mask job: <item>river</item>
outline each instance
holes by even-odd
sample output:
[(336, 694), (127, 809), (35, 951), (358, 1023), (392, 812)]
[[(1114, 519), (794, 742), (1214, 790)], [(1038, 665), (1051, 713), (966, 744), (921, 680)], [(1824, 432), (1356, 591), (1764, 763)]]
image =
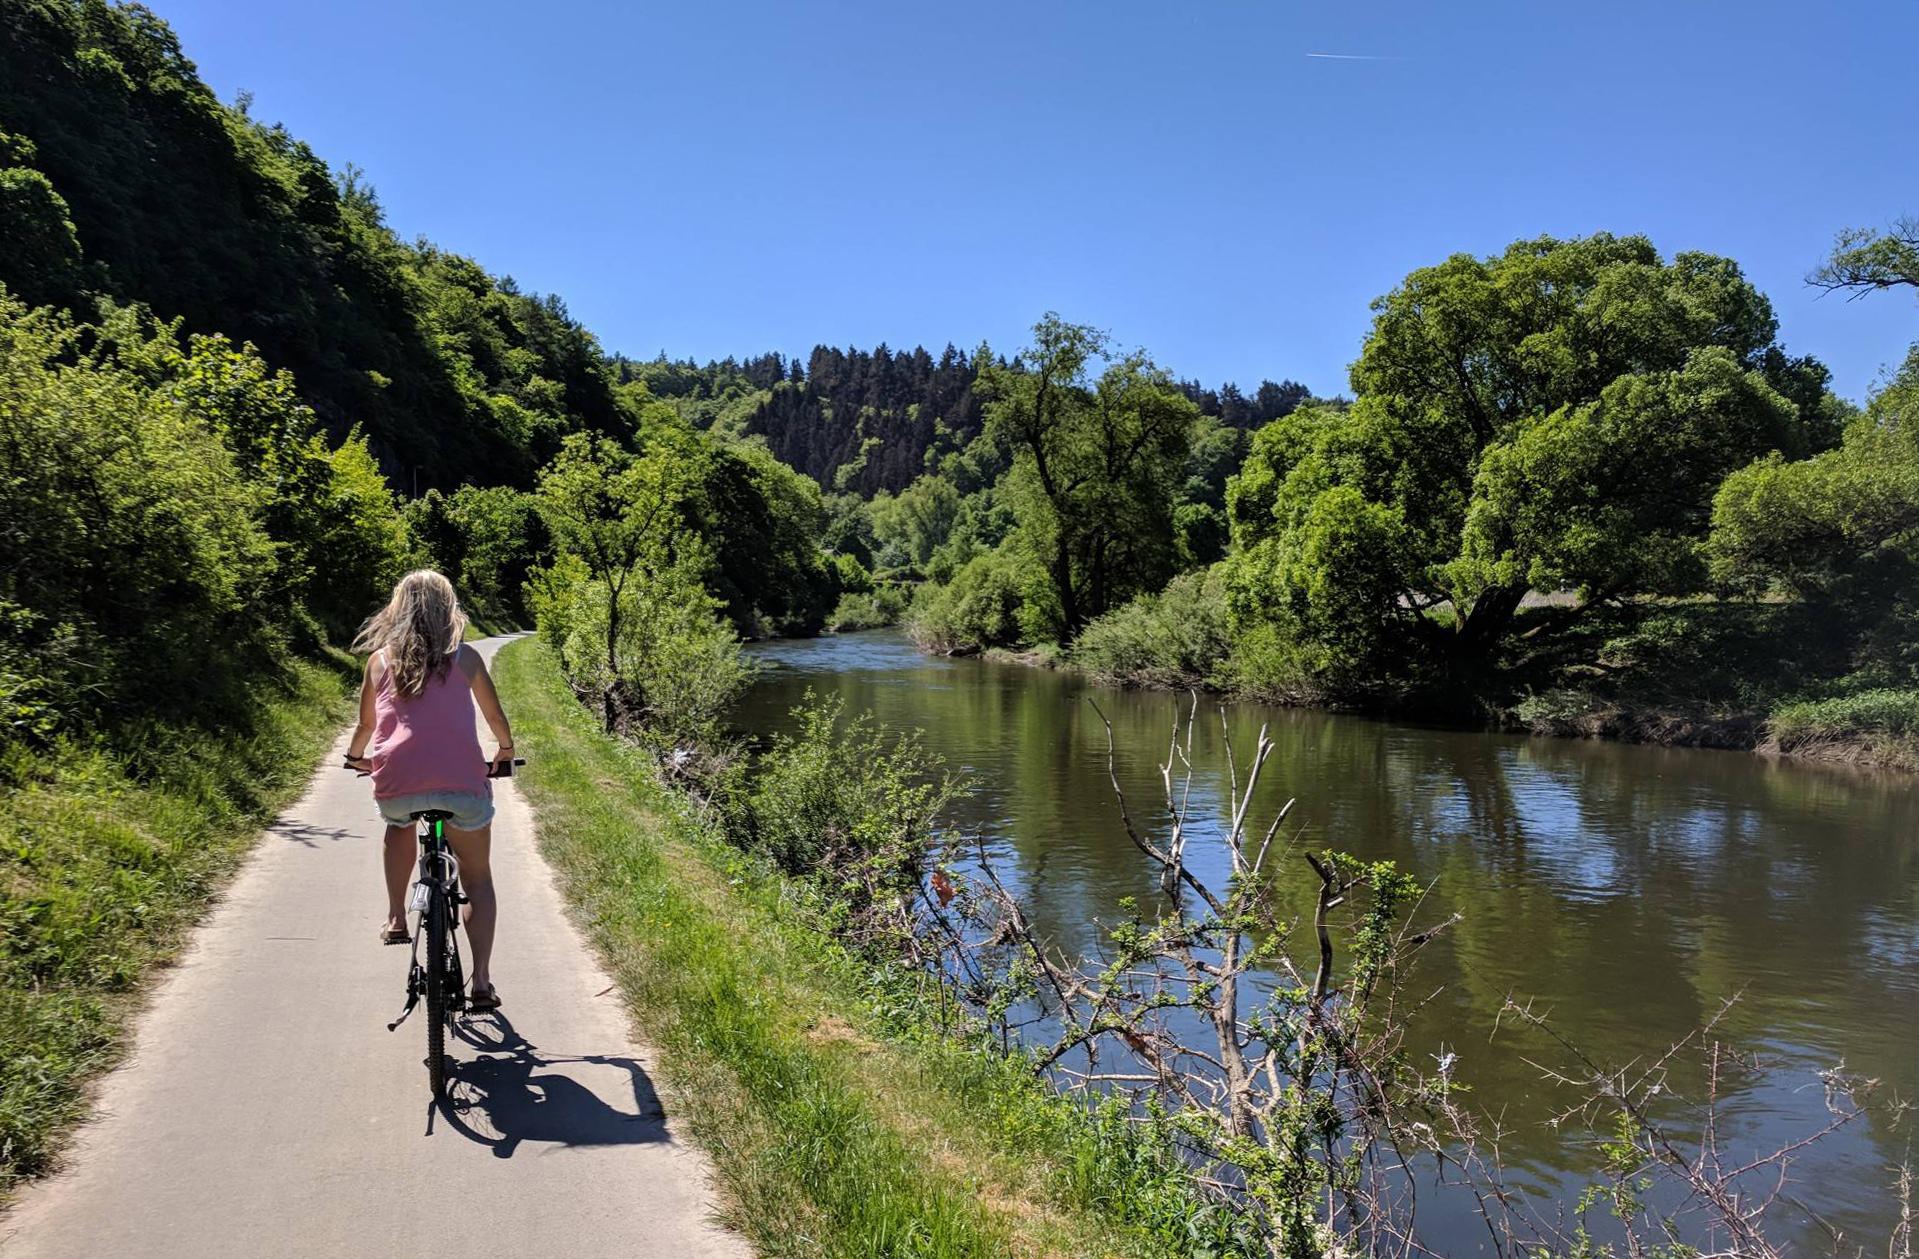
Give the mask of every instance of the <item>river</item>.
[[(1311, 845), (1394, 862), (1433, 886), (1420, 918), (1460, 913), (1463, 921), (1421, 954), (1409, 991), (1437, 993), (1409, 1031), (1418, 1053), (1453, 1052), (1478, 1104), (1503, 1114), (1506, 1164), (1542, 1195), (1567, 1203), (1589, 1179), (1593, 1159), (1545, 1121), (1570, 1098), (1525, 1061), (1566, 1062), (1541, 1036), (1494, 1022), (1508, 993), (1531, 1001), (1592, 1058), (1619, 1064), (1656, 1055), (1738, 995), (1721, 1035), (1757, 1059), (1729, 1072), (1721, 1131), (1730, 1158), (1775, 1148), (1821, 1126), (1827, 1115), (1815, 1072), (1836, 1065), (1881, 1081), (1882, 1093), (1919, 1097), (1919, 789), (1910, 778), (1769, 761), (1758, 756), (1426, 728), (1343, 715), (1233, 704), (1225, 716), (1243, 758), (1264, 722), (1276, 743), (1255, 811), (1256, 827), (1289, 797)], [(735, 714), (738, 727), (763, 734), (791, 728), (790, 710), (810, 688), (897, 727), (914, 728), (971, 786), (952, 820), (983, 836), (1046, 937), (1062, 949), (1085, 950), (1124, 897), (1153, 897), (1154, 874), (1121, 830), (1106, 772), (1106, 732), (1086, 699), (1095, 698), (1114, 722), (1121, 778), (1138, 815), (1156, 800), (1175, 696), (1098, 688), (1073, 675), (986, 661), (924, 658), (892, 631), (760, 644), (752, 651), (767, 667)], [(1899, 1206), (1892, 1187), (1910, 1130), (1879, 1117), (1858, 1121), (1795, 1159), (1792, 1191), (1869, 1252), (1882, 1254)], [(1202, 706), (1194, 812), (1212, 823), (1192, 840), (1196, 870), (1218, 874), (1226, 795), (1218, 713)], [(1442, 1253), (1471, 1253), (1480, 1243), (1458, 1202), (1421, 1218)], [(1308, 907), (1315, 878), (1301, 859), (1275, 874)], [(1823, 1235), (1808, 1223), (1786, 1234), (1807, 1247)], [(1675, 1086), (1696, 1094), (1702, 1081), (1682, 1071)]]

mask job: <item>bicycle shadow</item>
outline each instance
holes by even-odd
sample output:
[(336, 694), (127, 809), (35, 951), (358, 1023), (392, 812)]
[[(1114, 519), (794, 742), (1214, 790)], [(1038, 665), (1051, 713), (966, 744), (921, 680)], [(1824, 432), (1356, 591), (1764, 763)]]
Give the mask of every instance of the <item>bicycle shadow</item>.
[[(445, 1104), (439, 1109), (452, 1129), (478, 1144), (489, 1146), (497, 1158), (512, 1158), (522, 1144), (537, 1143), (560, 1149), (670, 1141), (664, 1108), (642, 1066), (630, 1057), (610, 1055), (545, 1055), (516, 1031), (503, 1013), (497, 1012), (460, 1021), (454, 1026), (455, 1037), (481, 1051), (481, 1056), (455, 1064)], [(609, 1089), (606, 1082), (611, 1070), (625, 1073), (618, 1085)]]

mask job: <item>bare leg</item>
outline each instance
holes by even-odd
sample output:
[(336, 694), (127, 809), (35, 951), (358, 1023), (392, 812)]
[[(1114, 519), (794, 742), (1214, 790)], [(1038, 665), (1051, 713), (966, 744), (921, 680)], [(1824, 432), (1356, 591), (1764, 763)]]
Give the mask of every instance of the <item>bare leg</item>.
[(387, 924), (388, 929), (406, 930), (405, 898), (413, 868), (416, 845), (414, 828), (410, 825), (388, 825), (385, 831), (383, 861), (385, 880), (388, 897)]
[(464, 911), (464, 921), (472, 953), (472, 986), (476, 992), (491, 987), (489, 968), (497, 914), (497, 904), (490, 866), (490, 841), (491, 829), (489, 825), (473, 831), (464, 831), (448, 826), (444, 832), (459, 863), (460, 882), (469, 902)]

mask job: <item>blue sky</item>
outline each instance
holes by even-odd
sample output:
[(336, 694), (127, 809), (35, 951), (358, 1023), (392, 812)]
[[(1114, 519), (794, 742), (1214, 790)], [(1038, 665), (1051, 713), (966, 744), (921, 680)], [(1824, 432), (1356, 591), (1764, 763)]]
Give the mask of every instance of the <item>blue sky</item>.
[(1644, 231), (1662, 249), (1726, 253), (1774, 300), (1788, 347), (1826, 360), (1842, 393), (1859, 398), (1919, 334), (1919, 302), (1903, 293), (1850, 302), (1803, 287), (1837, 229), (1919, 212), (1919, 6), (1905, 0), (1864, 3), (1398, 3), (1305, 5), (1284, 0), (1108, 0), (1104, 3), (697, 3), (150, 0), (223, 99), (251, 90), (255, 117), (284, 123), (330, 161), (364, 168), (402, 235), (425, 235), (539, 291), (557, 292), (611, 350), (709, 357), (827, 344), (1015, 347), (1044, 310), (1104, 327), (1180, 374), (1216, 381), (1295, 377), (1322, 393), (1341, 391), (1369, 322), (1368, 303), (1414, 268), (1459, 251), (1493, 253), (1517, 237)]

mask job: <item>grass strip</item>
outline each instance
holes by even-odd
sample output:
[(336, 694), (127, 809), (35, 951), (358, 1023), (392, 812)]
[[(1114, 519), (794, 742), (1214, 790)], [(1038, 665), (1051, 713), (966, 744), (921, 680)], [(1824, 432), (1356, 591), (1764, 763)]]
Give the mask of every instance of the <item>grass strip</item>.
[(725, 1217), (768, 1256), (1184, 1255), (1209, 1253), (1193, 1243), (1196, 1212), (1164, 1159), (1133, 1143), (1121, 1119), (1095, 1120), (1036, 1084), (1022, 1064), (938, 1036), (931, 1024), (937, 999), (913, 978), (851, 957), (810, 924), (802, 892), (722, 841), (664, 787), (638, 750), (602, 734), (568, 690), (545, 645), (529, 639), (502, 652), (495, 671), (528, 763), (521, 781), (537, 812), (541, 846), (660, 1060), (661, 1083), (679, 1126), (710, 1153), (723, 1191)]
[(40, 757), (15, 744), (0, 767), (0, 1200), (21, 1182), (53, 1168), (65, 1136), (87, 1110), (89, 1083), (116, 1062), (155, 970), (172, 958), (271, 818), (297, 795), (345, 716), (352, 673), (343, 657), (322, 662), (295, 662), (283, 678), (251, 684), (242, 718), (215, 731), (154, 726), (90, 744), (64, 743)]

